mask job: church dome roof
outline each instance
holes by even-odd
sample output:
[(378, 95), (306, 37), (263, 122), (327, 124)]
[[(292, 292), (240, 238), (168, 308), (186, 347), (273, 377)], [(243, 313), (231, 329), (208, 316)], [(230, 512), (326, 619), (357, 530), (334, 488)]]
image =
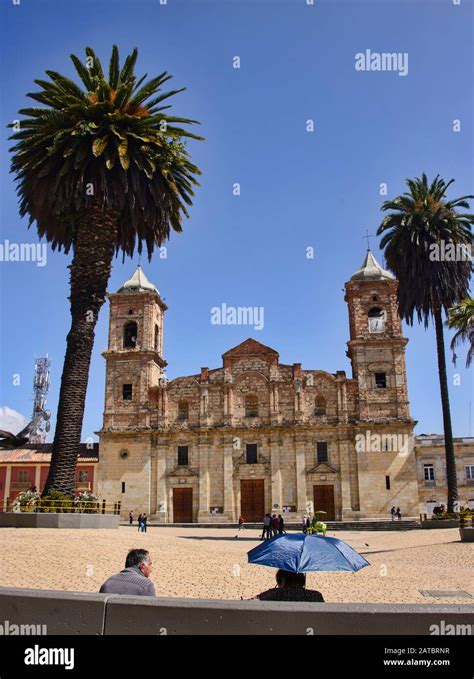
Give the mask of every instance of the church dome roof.
[(130, 293), (146, 291), (158, 292), (157, 288), (149, 281), (139, 264), (136, 270), (132, 277), (123, 284), (117, 291), (117, 293)]
[(392, 273), (382, 268), (375, 258), (370, 249), (367, 252), (365, 259), (360, 269), (355, 272), (349, 279), (350, 281), (367, 280), (365, 281), (384, 280), (384, 279), (391, 280), (396, 280)]

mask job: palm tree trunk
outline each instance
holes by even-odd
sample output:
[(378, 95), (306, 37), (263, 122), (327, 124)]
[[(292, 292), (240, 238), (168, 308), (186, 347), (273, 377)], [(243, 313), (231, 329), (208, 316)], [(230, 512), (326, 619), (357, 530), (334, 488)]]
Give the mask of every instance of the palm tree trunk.
[(95, 327), (100, 309), (104, 303), (110, 274), (116, 241), (118, 214), (112, 210), (103, 211), (100, 207), (95, 206), (88, 210), (79, 223), (74, 244), (74, 254), (70, 269), (70, 292), (71, 326), (67, 338), (67, 345), (62, 374), (56, 425), (50, 468), (43, 493), (43, 497), (53, 489), (72, 497), (75, 490), (75, 472), (81, 435), (90, 364), (95, 334)]
[(443, 325), (441, 308), (436, 308), (434, 312), (437, 348), (438, 367), (440, 386), (443, 417), (447, 483), (448, 490), (447, 509), (448, 512), (453, 512), (453, 508), (454, 502), (458, 500), (458, 494), (456, 468), (449, 401), (449, 397), (447, 379)]

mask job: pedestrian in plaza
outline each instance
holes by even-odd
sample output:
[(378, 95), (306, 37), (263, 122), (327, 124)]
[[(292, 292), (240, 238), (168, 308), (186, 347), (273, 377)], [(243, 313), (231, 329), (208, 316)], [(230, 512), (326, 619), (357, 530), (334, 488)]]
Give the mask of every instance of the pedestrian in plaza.
[(142, 529), (142, 525), (143, 515), (141, 512), (138, 517), (138, 530), (140, 533)]
[(302, 529), (303, 533), (306, 533), (307, 531), (307, 517), (306, 513), (303, 517), (302, 522)]
[(134, 515), (134, 513), (132, 509), (129, 514), (129, 521), (130, 525), (133, 525)]
[(244, 517), (241, 515), (240, 514), (238, 521), (238, 532), (235, 536), (235, 538), (238, 538), (238, 534), (241, 530), (245, 529), (244, 523), (245, 521)]
[(271, 530), (274, 537), (278, 532), (279, 524), (278, 516), (277, 518), (276, 514), (273, 514), (271, 521)]
[(154, 586), (149, 578), (152, 568), (152, 562), (148, 551), (144, 549), (132, 549), (127, 555), (124, 569), (118, 573), (108, 578), (102, 585), (99, 591), (100, 593), (130, 595), (156, 596)]
[(396, 515), (398, 520), (400, 521), (402, 517), (401, 516), (401, 511), (399, 507), (398, 507), (396, 511)]
[(142, 517), (142, 532), (147, 532), (147, 515), (145, 512)]
[(278, 533), (281, 534), (286, 534), (286, 531), (284, 527), (284, 520), (282, 516), (280, 515), (278, 515), (279, 524), (278, 529)]
[(395, 506), (392, 506), (391, 511), (390, 509), (391, 513), (391, 517), (392, 521), (394, 521), (396, 512), (396, 510)]
[(270, 532), (271, 533), (271, 527), (270, 529), (271, 521), (271, 517), (269, 513), (268, 513), (264, 515), (263, 524), (263, 528), (262, 533), (261, 540), (266, 540), (267, 538), (271, 538), (271, 534), (269, 536), (269, 530)]

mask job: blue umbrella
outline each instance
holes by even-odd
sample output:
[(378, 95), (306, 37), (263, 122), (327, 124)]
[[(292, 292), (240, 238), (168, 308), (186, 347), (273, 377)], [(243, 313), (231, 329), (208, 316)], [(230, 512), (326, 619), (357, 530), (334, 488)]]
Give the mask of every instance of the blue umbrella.
[(302, 534), (279, 535), (259, 545), (248, 552), (248, 562), (259, 565), (264, 565), (293, 572), (332, 571), (358, 571), (370, 563), (346, 543), (336, 538)]

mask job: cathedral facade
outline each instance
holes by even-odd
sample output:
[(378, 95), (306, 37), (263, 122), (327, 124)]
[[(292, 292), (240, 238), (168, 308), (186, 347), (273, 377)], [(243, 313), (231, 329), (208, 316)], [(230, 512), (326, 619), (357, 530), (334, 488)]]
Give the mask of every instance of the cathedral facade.
[(352, 376), (280, 362), (278, 351), (250, 338), (223, 353), (220, 367), (202, 367), (196, 374), (167, 380), (164, 374), (163, 341), (164, 318), (167, 307), (155, 286), (148, 281), (141, 268), (116, 293), (110, 294), (109, 343), (104, 355), (106, 363), (106, 392), (103, 425), (101, 430), (98, 493), (108, 500), (122, 499), (122, 511), (145, 511), (156, 522), (233, 522), (242, 514), (247, 521), (260, 521), (266, 512), (281, 513), (287, 521), (299, 521), (306, 512), (323, 511), (327, 520), (389, 517), (392, 505), (401, 507), (405, 517), (418, 515), (418, 486), (413, 433), (415, 423), (410, 414), (405, 363), (406, 340), (397, 310), (397, 281), (379, 265), (369, 250), (361, 267), (344, 286), (349, 318), (347, 353), (352, 365)]

